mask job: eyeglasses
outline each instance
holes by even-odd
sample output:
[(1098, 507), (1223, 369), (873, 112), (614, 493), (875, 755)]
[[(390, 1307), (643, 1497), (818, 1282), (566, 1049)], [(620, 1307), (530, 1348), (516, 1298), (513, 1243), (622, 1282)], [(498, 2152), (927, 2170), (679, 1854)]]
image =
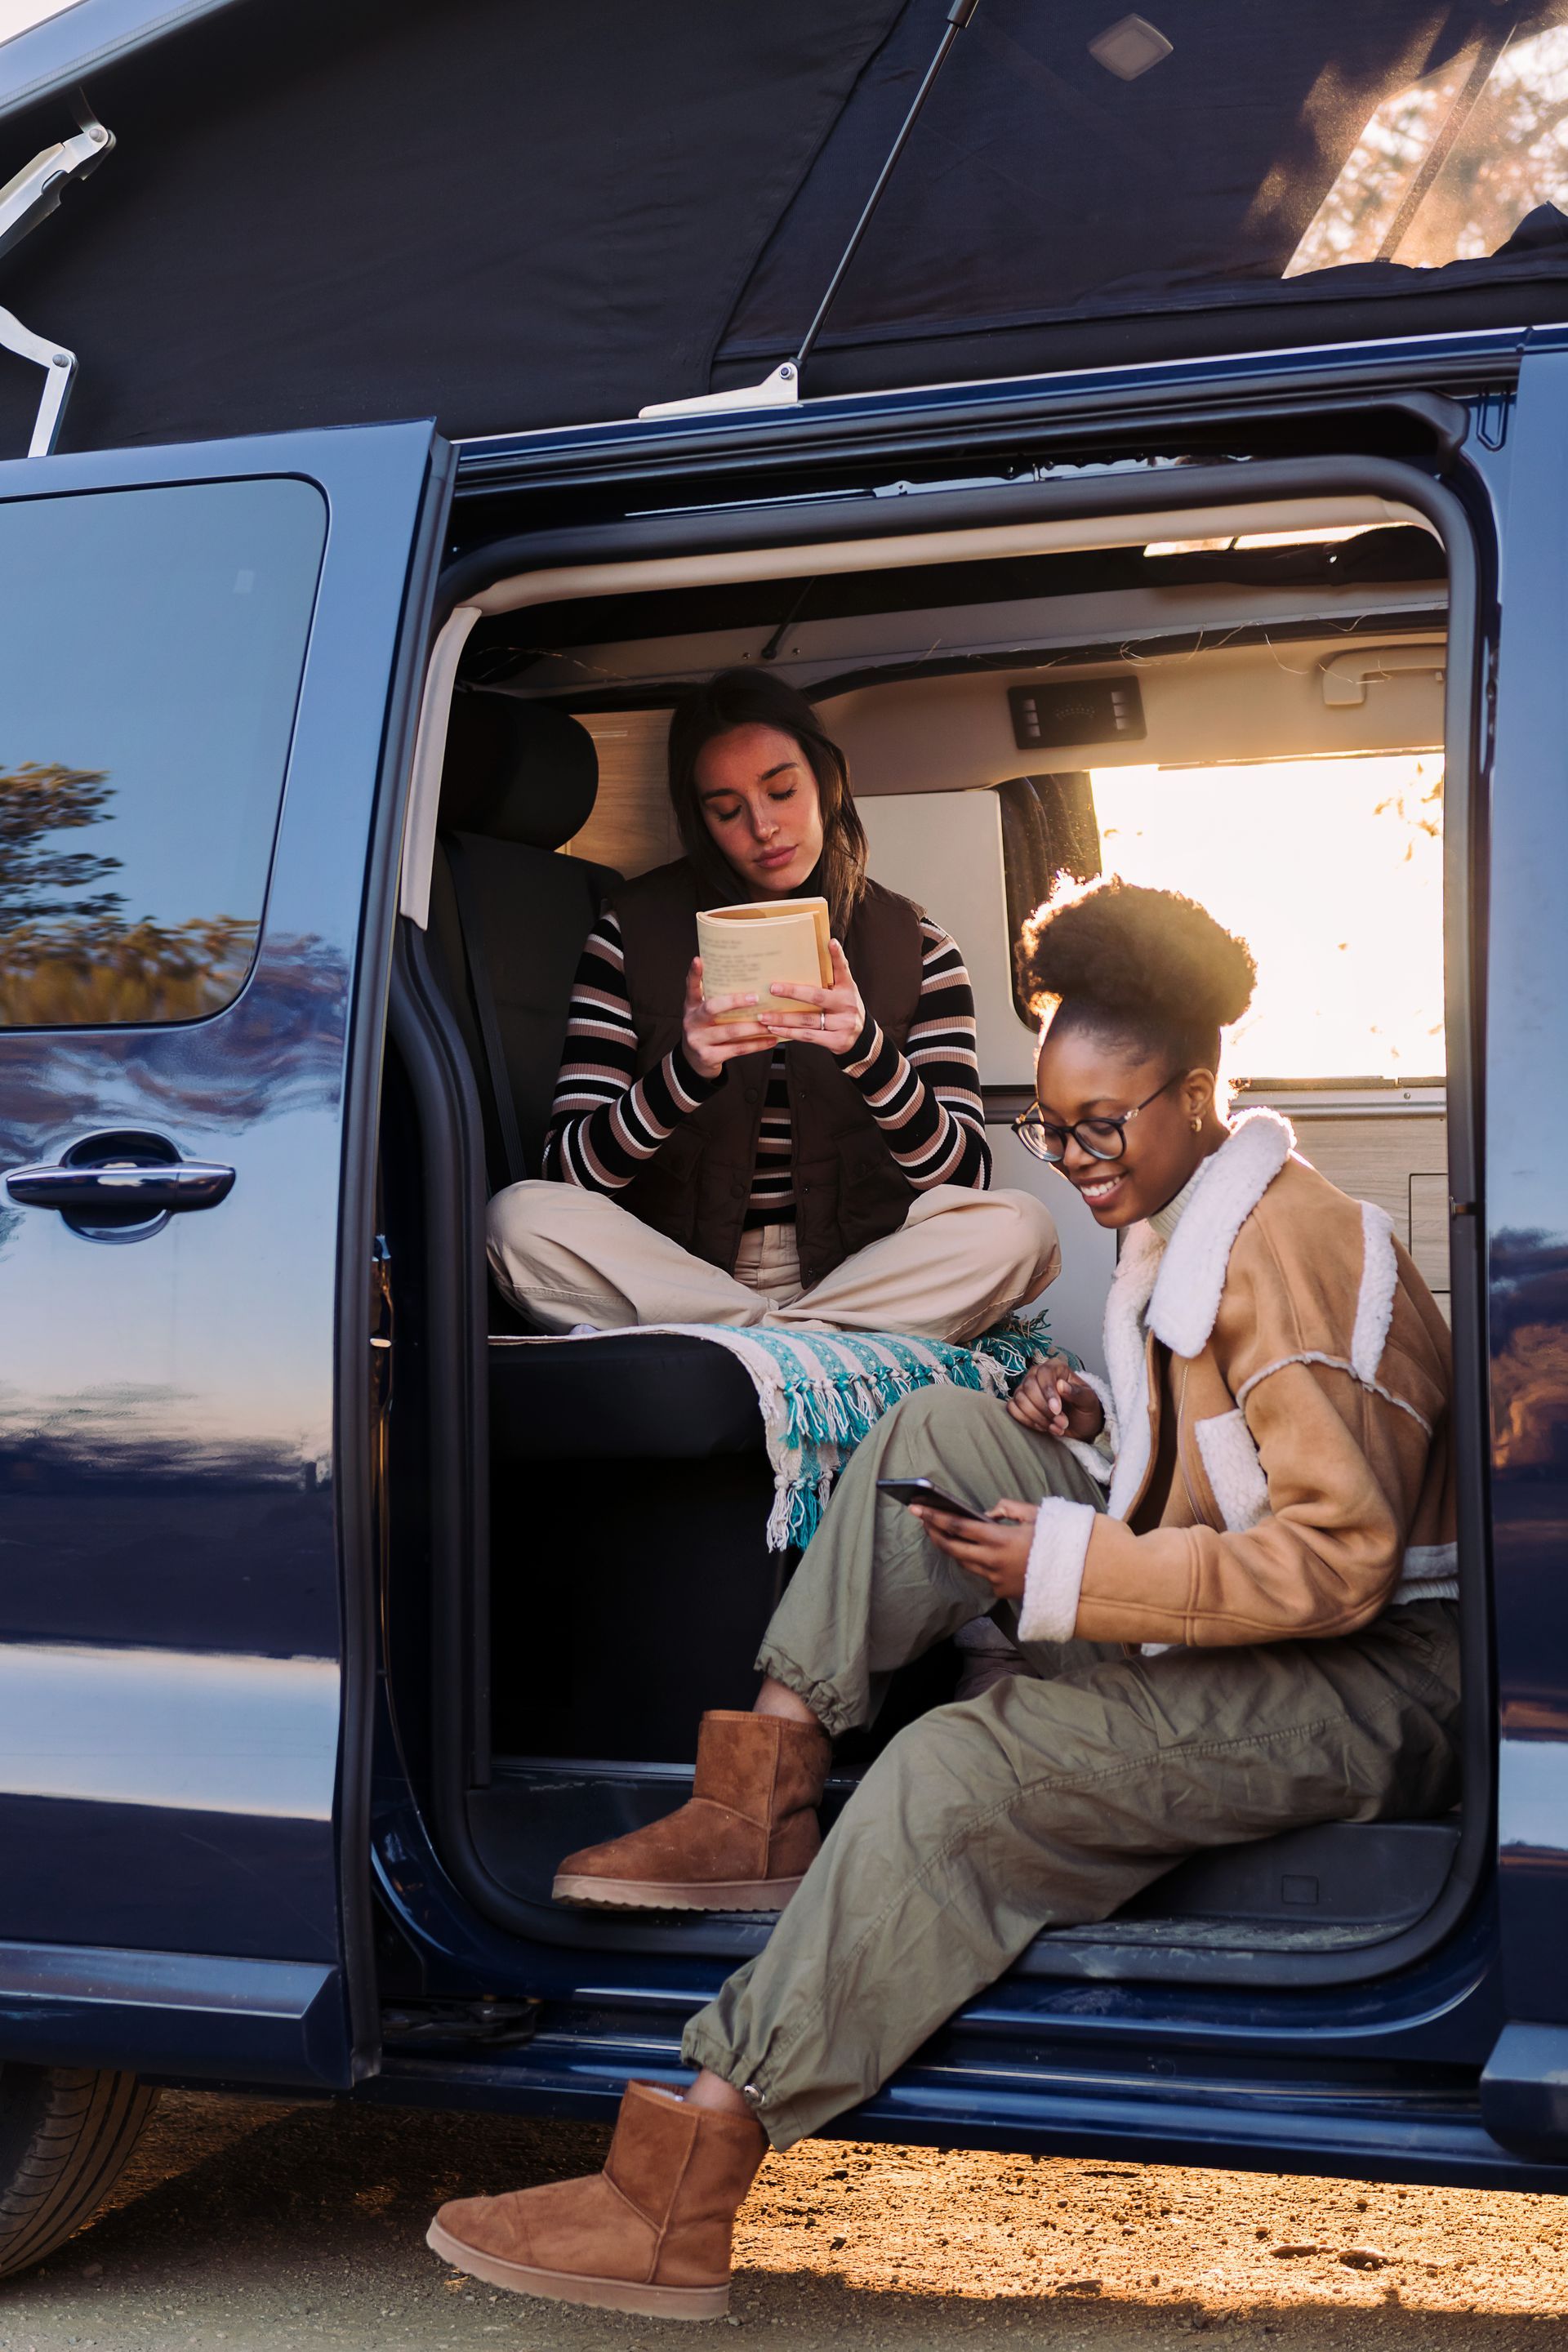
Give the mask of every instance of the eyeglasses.
[(1086, 1120), (1065, 1128), (1045, 1120), (1037, 1101), (1012, 1121), (1014, 1132), (1035, 1157), (1052, 1165), (1064, 1160), (1068, 1142), (1070, 1136), (1087, 1155), (1100, 1161), (1112, 1161), (1125, 1155), (1127, 1125), (1187, 1072), (1180, 1070), (1172, 1073), (1158, 1089), (1125, 1114)]

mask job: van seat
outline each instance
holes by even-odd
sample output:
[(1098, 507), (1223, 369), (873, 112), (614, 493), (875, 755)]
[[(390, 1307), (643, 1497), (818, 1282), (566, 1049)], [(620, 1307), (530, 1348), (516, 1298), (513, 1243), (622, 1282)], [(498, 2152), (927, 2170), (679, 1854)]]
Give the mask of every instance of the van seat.
[(574, 718), (552, 708), (490, 692), (459, 692), (452, 703), (432, 879), (430, 930), (438, 976), (468, 1045), (483, 1110), (489, 1190), (541, 1172), (543, 1145), (564, 1040), (572, 984), (582, 949), (616, 873), (561, 853), (591, 814), (598, 787), (597, 756), (591, 736)]
[(761, 1418), (752, 1381), (729, 1350), (698, 1339), (662, 1334), (606, 1336), (591, 1344), (531, 1342), (492, 1334), (489, 1349), (491, 1453), (499, 1459), (587, 1461), (626, 1457), (700, 1460), (762, 1451)]
[[(668, 1336), (519, 1341), (528, 1326), (491, 1286), (489, 1376), (495, 1742), (503, 1751), (689, 1760), (704, 1706), (750, 1704), (754, 1652), (778, 1592), (781, 1561), (765, 1549), (773, 1483), (753, 1385), (727, 1349)], [(501, 694), (471, 690), (453, 700), (431, 898), (430, 961), (465, 1038), (483, 1109), (489, 1191), (540, 1172), (577, 961), (616, 874), (562, 853), (593, 812), (598, 761), (591, 735), (566, 711)]]

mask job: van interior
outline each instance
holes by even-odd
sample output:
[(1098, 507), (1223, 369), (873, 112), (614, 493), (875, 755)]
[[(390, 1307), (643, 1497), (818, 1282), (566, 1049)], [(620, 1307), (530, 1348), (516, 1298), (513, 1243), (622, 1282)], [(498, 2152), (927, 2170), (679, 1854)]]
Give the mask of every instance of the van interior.
[[(1253, 943), (1261, 982), (1226, 1072), (1235, 1106), (1268, 1103), (1294, 1121), (1300, 1151), (1352, 1194), (1384, 1206), (1445, 1308), (1449, 1292), (1443, 834), (1447, 592), (1444, 547), (1422, 517), (1362, 496), (1205, 514), (1044, 533), (1016, 551), (888, 562), (757, 559), (725, 582), (692, 577), (512, 604), (500, 582), (463, 646), (445, 739), (426, 914), (394, 1014), (383, 1116), (381, 1195), (401, 1337), (391, 1428), (384, 1629), (395, 1715), (416, 1787), (454, 1776), (435, 1813), (453, 1875), (513, 1933), (573, 1947), (746, 1956), (766, 1937), (765, 1919), (563, 1912), (548, 1895), (559, 1856), (664, 1811), (685, 1792), (701, 1709), (750, 1704), (756, 1641), (796, 1560), (766, 1549), (772, 1479), (752, 1385), (730, 1354), (698, 1339), (630, 1333), (586, 1342), (540, 1338), (483, 1277), (482, 1195), (539, 1165), (578, 952), (609, 885), (679, 855), (663, 776), (668, 709), (685, 685), (729, 664), (763, 663), (807, 692), (847, 755), (878, 878), (924, 905), (960, 941), (973, 984), (994, 1181), (1035, 1190), (1058, 1216), (1064, 1270), (1041, 1301), (1052, 1338), (1096, 1370), (1116, 1242), (1010, 1130), (1031, 1097), (1035, 1031), (1012, 961), (1022, 919), (1067, 877), (1111, 873), (1189, 892)], [(1323, 1982), (1391, 1967), (1450, 1880), (1464, 1823), (1450, 1820), (1317, 1828), (1191, 1861), (1106, 1925), (1041, 1935), (1019, 1974)], [(431, 1420), (442, 1411), (482, 1415), (489, 1467), (458, 1592), (432, 1582)], [(963, 1661), (944, 1651), (905, 1671), (873, 1731), (839, 1745), (830, 1809), (900, 1723), (955, 1692)], [(444, 1396), (434, 1339), (443, 1279), (482, 1312), (480, 1396)], [(434, 1228), (454, 1214), (463, 1229), (445, 1261)], [(441, 1173), (466, 1132), (471, 1174)]]

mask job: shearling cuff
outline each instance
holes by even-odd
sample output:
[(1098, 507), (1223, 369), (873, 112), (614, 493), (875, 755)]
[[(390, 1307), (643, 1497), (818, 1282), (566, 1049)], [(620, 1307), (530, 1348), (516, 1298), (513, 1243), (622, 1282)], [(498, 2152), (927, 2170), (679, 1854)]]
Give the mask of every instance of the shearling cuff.
[(1023, 1642), (1064, 1642), (1073, 1637), (1089, 1542), (1099, 1514), (1093, 1505), (1049, 1496), (1038, 1506), (1018, 1616), (1018, 1638)]
[(1109, 1486), (1114, 1466), (1112, 1457), (1097, 1445), (1076, 1439), (1068, 1438), (1058, 1441), (1100, 1486)]
[(1112, 1459), (1121, 1447), (1121, 1433), (1111, 1390), (1108, 1383), (1089, 1371), (1080, 1370), (1078, 1376), (1100, 1402), (1105, 1418), (1100, 1444), (1107, 1444)]

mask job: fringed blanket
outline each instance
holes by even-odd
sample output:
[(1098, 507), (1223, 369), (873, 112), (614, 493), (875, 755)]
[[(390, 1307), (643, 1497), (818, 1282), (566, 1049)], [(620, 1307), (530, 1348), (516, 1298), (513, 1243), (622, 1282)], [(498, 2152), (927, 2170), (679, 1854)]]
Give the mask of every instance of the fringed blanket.
[[(643, 1329), (701, 1339), (729, 1350), (747, 1371), (756, 1390), (774, 1483), (774, 1496), (766, 1532), (770, 1550), (804, 1548), (816, 1529), (837, 1473), (868, 1430), (901, 1398), (923, 1387), (942, 1382), (1004, 1398), (1034, 1363), (1054, 1353), (1046, 1312), (1024, 1323), (1010, 1318), (966, 1346), (892, 1332), (865, 1333), (711, 1325), (647, 1325)], [(600, 1335), (583, 1333), (583, 1345)]]
[(966, 1347), (891, 1332), (867, 1334), (706, 1326), (701, 1335), (730, 1349), (747, 1370), (756, 1389), (774, 1482), (774, 1498), (766, 1530), (772, 1550), (805, 1547), (815, 1532), (840, 1468), (869, 1430), (901, 1398), (927, 1386), (942, 1382), (1005, 1398), (1034, 1362), (1053, 1353), (1045, 1314), (1028, 1326), (1006, 1322)]

